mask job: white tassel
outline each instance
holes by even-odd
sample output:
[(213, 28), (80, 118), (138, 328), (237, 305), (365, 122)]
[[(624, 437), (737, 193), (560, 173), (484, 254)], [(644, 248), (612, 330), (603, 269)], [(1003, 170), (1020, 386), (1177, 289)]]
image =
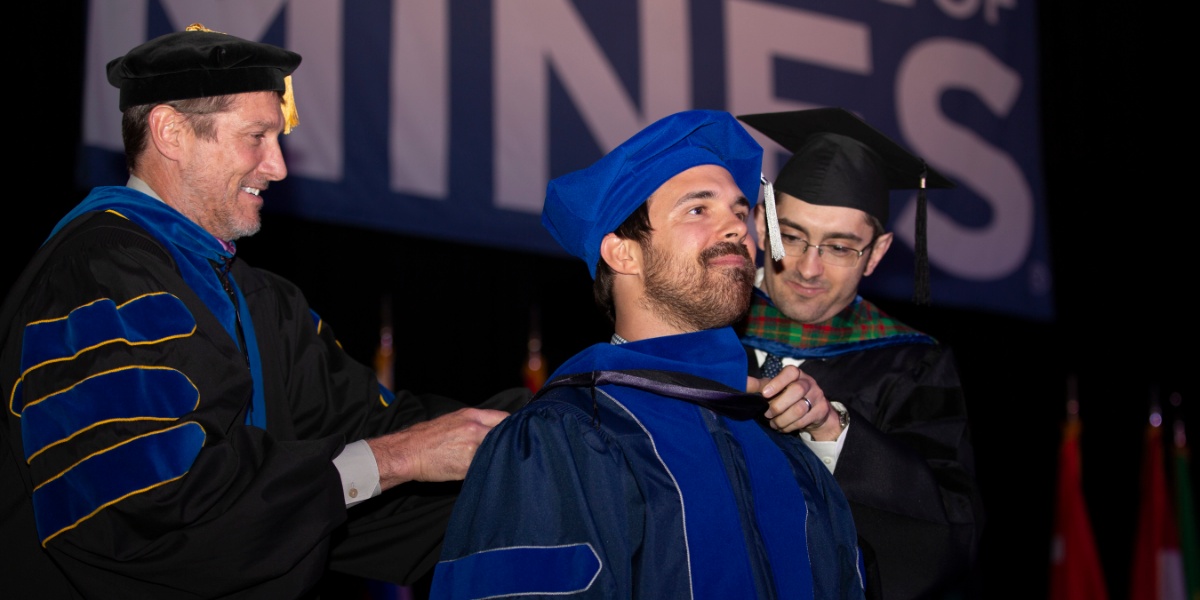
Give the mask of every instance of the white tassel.
[(764, 175), (760, 174), (761, 182), (764, 187), (764, 205), (766, 209), (766, 223), (769, 243), (773, 260), (780, 261), (785, 257), (785, 253), (782, 242), (778, 222), (774, 192), (772, 184)]

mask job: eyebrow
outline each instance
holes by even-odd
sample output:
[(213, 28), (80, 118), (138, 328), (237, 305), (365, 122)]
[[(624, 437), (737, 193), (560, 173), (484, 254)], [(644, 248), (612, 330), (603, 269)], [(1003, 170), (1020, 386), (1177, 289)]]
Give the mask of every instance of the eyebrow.
[(716, 196), (715, 191), (709, 190), (697, 190), (688, 193), (677, 199), (677, 200), (674, 206), (677, 207), (690, 201), (700, 199), (710, 199)]
[[(718, 194), (711, 190), (697, 190), (686, 194), (678, 199), (675, 204), (675, 208), (690, 201), (699, 199), (706, 200), (716, 198)], [(738, 205), (748, 209), (750, 205), (749, 200), (744, 196), (739, 196), (734, 202)]]
[(252, 119), (242, 123), (240, 128), (244, 131), (262, 129), (271, 130), (277, 128), (282, 129), (283, 125), (282, 119), (277, 121), (269, 119)]
[[(852, 232), (833, 232), (825, 235), (821, 240), (844, 240), (858, 242), (864, 241), (864, 238)], [(807, 228), (791, 220), (781, 216), (778, 221), (781, 226), (786, 226), (797, 230), (807, 235), (811, 235)]]

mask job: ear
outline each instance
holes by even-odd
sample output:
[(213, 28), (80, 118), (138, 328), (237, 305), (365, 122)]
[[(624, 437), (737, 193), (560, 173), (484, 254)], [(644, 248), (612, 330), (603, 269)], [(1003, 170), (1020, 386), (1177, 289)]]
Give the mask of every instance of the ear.
[(148, 129), (147, 133), (148, 145), (152, 147), (160, 154), (171, 160), (177, 160), (183, 155), (185, 146), (193, 136), (191, 128), (186, 122), (183, 115), (169, 105), (161, 104), (154, 107), (148, 116)]
[(642, 270), (642, 256), (640, 244), (634, 240), (622, 238), (613, 233), (609, 233), (602, 239), (600, 247), (600, 256), (616, 274), (640, 274)]
[(893, 240), (893, 233), (889, 232), (879, 236), (875, 241), (873, 245), (873, 249), (870, 254), (864, 272), (864, 276), (868, 276), (873, 272), (888, 250)]
[(758, 248), (761, 252), (767, 252), (767, 244), (769, 244), (768, 236), (765, 220), (765, 201), (757, 205), (754, 211), (757, 244)]

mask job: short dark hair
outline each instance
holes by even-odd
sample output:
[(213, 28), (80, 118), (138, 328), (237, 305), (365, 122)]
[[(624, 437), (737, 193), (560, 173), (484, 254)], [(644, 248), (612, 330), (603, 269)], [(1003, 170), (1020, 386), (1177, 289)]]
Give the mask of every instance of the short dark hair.
[(877, 217), (868, 213), (864, 213), (866, 222), (872, 229), (872, 240), (877, 239), (886, 232), (882, 223)]
[[(593, 287), (594, 298), (597, 306), (611, 321), (615, 322), (615, 308), (612, 295), (613, 282), (615, 275), (602, 256), (597, 264)], [(647, 203), (642, 203), (614, 232), (619, 238), (636, 241), (643, 246), (647, 243), (653, 230), (650, 223)]]
[(235, 95), (220, 95), (190, 99), (169, 101), (158, 103), (136, 105), (124, 110), (122, 118), (122, 132), (127, 168), (131, 173), (135, 171), (142, 153), (146, 150), (148, 134), (148, 117), (153, 108), (162, 104), (168, 105), (184, 115), (187, 123), (198, 137), (211, 140), (215, 139), (216, 133), (213, 115), (227, 111), (233, 102)]

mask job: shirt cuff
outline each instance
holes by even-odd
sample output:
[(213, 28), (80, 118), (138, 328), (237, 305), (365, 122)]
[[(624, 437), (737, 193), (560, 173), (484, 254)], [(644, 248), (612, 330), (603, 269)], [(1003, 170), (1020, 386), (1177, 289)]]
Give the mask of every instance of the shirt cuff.
[(339, 455), (333, 459), (333, 463), (341, 478), (344, 500), (347, 508), (378, 495), (382, 492), (379, 481), (378, 467), (372, 451), (365, 440), (360, 440), (347, 445)]
[[(832, 441), (814, 441), (810, 433), (802, 430), (799, 435), (801, 439), (823, 463), (832, 474), (835, 470), (837, 461), (842, 450), (848, 429), (852, 425), (848, 423), (840, 433), (837, 439)], [(842, 403), (830, 401), (830, 404), (842, 411), (846, 410)]]

